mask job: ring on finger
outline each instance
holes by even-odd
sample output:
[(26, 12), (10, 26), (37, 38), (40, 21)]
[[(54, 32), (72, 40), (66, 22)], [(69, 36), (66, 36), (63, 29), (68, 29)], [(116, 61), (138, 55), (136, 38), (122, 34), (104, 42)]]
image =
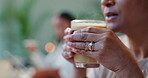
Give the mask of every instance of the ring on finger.
[(88, 49), (91, 51), (94, 51), (95, 43), (94, 42), (90, 42), (88, 45)]

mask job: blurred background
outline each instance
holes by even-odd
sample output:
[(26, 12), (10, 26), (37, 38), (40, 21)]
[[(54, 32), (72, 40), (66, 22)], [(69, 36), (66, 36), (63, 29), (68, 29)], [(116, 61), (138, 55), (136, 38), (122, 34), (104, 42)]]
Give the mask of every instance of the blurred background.
[[(55, 33), (54, 28), (52, 24), (52, 18), (56, 15), (62, 12), (67, 12), (71, 14), (77, 19), (89, 19), (100, 20), (104, 20), (103, 16), (100, 9), (100, 0), (0, 0), (0, 58), (1, 62), (0, 63), (0, 68), (4, 69), (0, 71), (1, 73), (0, 78), (47, 78), (45, 77), (36, 77), (33, 75), (38, 75), (38, 73), (43, 72), (43, 73), (52, 72), (58, 72), (58, 68), (57, 70), (52, 68), (52, 66), (47, 70), (43, 71), (44, 69), (44, 65), (43, 67), (39, 67), (32, 62), (32, 56), (25, 47), (26, 43), (30, 43), (25, 40), (31, 40), (31, 45), (37, 45), (39, 50), (43, 57), (47, 55), (49, 55), (49, 53), (45, 51), (45, 45), (50, 42), (51, 43), (56, 47), (59, 43)], [(59, 78), (62, 78), (60, 74), (59, 73)], [(55, 77), (47, 77), (50, 78), (57, 78)]]

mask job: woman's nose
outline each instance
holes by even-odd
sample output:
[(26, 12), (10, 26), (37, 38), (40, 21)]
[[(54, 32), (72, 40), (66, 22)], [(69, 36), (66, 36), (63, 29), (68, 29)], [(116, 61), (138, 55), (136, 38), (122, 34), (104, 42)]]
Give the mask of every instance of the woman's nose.
[(101, 0), (101, 4), (105, 7), (110, 7), (115, 5), (115, 0)]

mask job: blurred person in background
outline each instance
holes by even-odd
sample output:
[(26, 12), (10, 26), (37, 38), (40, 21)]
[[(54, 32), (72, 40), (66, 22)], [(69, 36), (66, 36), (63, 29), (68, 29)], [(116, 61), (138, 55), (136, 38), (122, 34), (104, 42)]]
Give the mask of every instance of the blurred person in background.
[[(97, 60), (101, 65), (107, 69), (111, 70), (111, 72), (115, 72), (114, 75), (107, 76), (106, 72), (107, 70), (102, 71), (98, 70), (96, 72), (98, 76), (95, 78), (115, 78), (116, 75), (116, 78), (144, 78), (148, 73), (148, 48), (147, 50), (148, 44), (148, 40), (147, 36), (148, 32), (148, 21), (147, 23), (148, 17), (147, 19), (148, 14), (147, 5), (148, 1), (146, 0), (133, 0), (135, 1), (129, 0), (119, 0), (121, 1), (115, 0), (101, 0), (102, 4), (102, 10), (106, 18), (107, 26), (108, 29), (104, 28), (98, 28), (94, 27), (82, 29), (83, 30), (74, 31), (74, 34), (70, 33), (70, 32), (74, 30), (68, 31), (67, 32), (67, 36), (65, 36), (65, 38), (68, 42), (64, 45), (68, 45), (64, 48), (65, 51), (63, 56), (68, 60), (73, 63), (73, 53), (76, 53), (85, 55), (93, 58)], [(128, 37), (129, 43), (130, 45), (130, 49), (125, 46), (119, 39), (115, 34), (114, 32), (122, 33), (127, 35)], [(74, 68), (74, 74), (72, 78), (86, 78), (86, 69), (82, 69)], [(92, 51), (84, 50), (84, 45), (85, 47), (89, 46), (84, 42), (88, 42), (91, 41), (95, 42), (95, 51)], [(143, 77), (142, 71), (144, 72), (144, 76)], [(139, 61), (139, 65), (137, 61), (137, 59)], [(104, 76), (99, 76), (102, 74)], [(128, 4), (129, 5), (131, 6), (129, 8)]]
[[(53, 67), (57, 66), (55, 67), (60, 67), (61, 73), (60, 71), (62, 78), (69, 78), (71, 73), (70, 73), (72, 70), (72, 65), (68, 62), (62, 57), (61, 52), (63, 51), (62, 46), (64, 41), (63, 38), (65, 34), (64, 31), (66, 28), (72, 26), (70, 25), (71, 21), (71, 20), (75, 19), (72, 14), (65, 12), (63, 12), (57, 15), (53, 18), (52, 23), (54, 27), (56, 35), (58, 40), (58, 44), (54, 52), (47, 54), (49, 55), (45, 58), (46, 60), (46, 64), (48, 65), (52, 65), (50, 64), (54, 63), (53, 66)], [(56, 62), (55, 60), (56, 58)]]
[(39, 49), (39, 45), (37, 41), (32, 39), (28, 39), (24, 41), (25, 48), (26, 48), (30, 55), (31, 60), (34, 66), (38, 68), (39, 69), (45, 69), (46, 66), (42, 63), (44, 61), (40, 58), (42, 58), (42, 55)]
[(44, 62), (44, 56), (39, 49), (39, 45), (37, 41), (32, 39), (29, 39), (24, 41), (25, 45), (26, 48), (30, 55), (31, 63), (36, 68), (35, 73), (34, 73), (32, 78), (60, 78), (59, 73), (59, 69), (57, 68), (51, 68), (47, 67), (47, 66)]
[(59, 38), (57, 38), (59, 42), (62, 41), (63, 43), (63, 38), (65, 35), (64, 31), (65, 29), (70, 27), (71, 25), (71, 21), (75, 19), (74, 16), (73, 17), (70, 13), (64, 12), (60, 14), (59, 14), (53, 18), (52, 22), (55, 29), (56, 36)]
[[(25, 43), (27, 43), (27, 46), (26, 47), (31, 56), (32, 61), (37, 68), (40, 69), (44, 69), (44, 70), (48, 68), (52, 68), (59, 69), (59, 73), (61, 77), (62, 78), (69, 78), (71, 70), (72, 70), (72, 65), (63, 58), (61, 54), (62, 50), (63, 50), (62, 47), (64, 41), (63, 38), (65, 34), (64, 35), (64, 30), (68, 27), (70, 27), (70, 23), (72, 19), (73, 21), (74, 17), (70, 14), (65, 12), (62, 13), (61, 13), (53, 17), (55, 18), (52, 19), (52, 23), (54, 27), (56, 35), (58, 40), (58, 44), (56, 48), (55, 47), (55, 51), (51, 52), (52, 48), (54, 49), (54, 45), (52, 43), (48, 43), (52, 45), (49, 45), (45, 46), (46, 51), (47, 50), (50, 50), (47, 56), (45, 56), (40, 52), (37, 42), (33, 40), (28, 40), (30, 41)], [(43, 71), (42, 73), (44, 73)]]

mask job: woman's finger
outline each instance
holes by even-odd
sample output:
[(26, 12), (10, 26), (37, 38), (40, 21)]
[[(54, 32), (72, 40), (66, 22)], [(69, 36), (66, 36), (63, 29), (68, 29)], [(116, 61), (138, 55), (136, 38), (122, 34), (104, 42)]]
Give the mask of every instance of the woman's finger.
[(72, 50), (73, 49), (69, 46), (65, 44), (63, 45), (63, 49), (64, 53), (63, 51), (62, 54), (65, 58), (68, 58), (66, 59), (73, 57), (74, 53), (73, 55), (73, 52), (71, 52)]
[(74, 53), (83, 55), (88, 56), (93, 58), (97, 58), (98, 56), (99, 51), (92, 51), (82, 50), (74, 48), (72, 50)]
[(75, 34), (78, 33), (95, 33), (99, 34), (104, 32), (105, 31), (109, 29), (98, 27), (88, 27), (86, 28), (72, 32)]
[[(90, 42), (68, 42), (67, 45), (73, 48), (84, 50), (88, 50), (86, 51), (90, 50), (90, 46), (88, 46), (92, 43)], [(93, 43), (92, 48), (95, 52), (96, 51), (98, 50), (98, 46), (102, 45), (101, 44), (95, 43)]]
[(71, 51), (71, 47), (65, 44), (62, 46), (64, 51)]
[(73, 53), (72, 52), (64, 51), (63, 53), (62, 51), (62, 56), (67, 59), (69, 59), (73, 57)]
[(64, 39), (66, 39), (68, 41), (82, 41), (95, 42), (99, 41), (99, 40), (103, 35), (104, 34), (100, 34), (88, 33), (81, 33), (77, 34), (74, 34), (65, 36)]

